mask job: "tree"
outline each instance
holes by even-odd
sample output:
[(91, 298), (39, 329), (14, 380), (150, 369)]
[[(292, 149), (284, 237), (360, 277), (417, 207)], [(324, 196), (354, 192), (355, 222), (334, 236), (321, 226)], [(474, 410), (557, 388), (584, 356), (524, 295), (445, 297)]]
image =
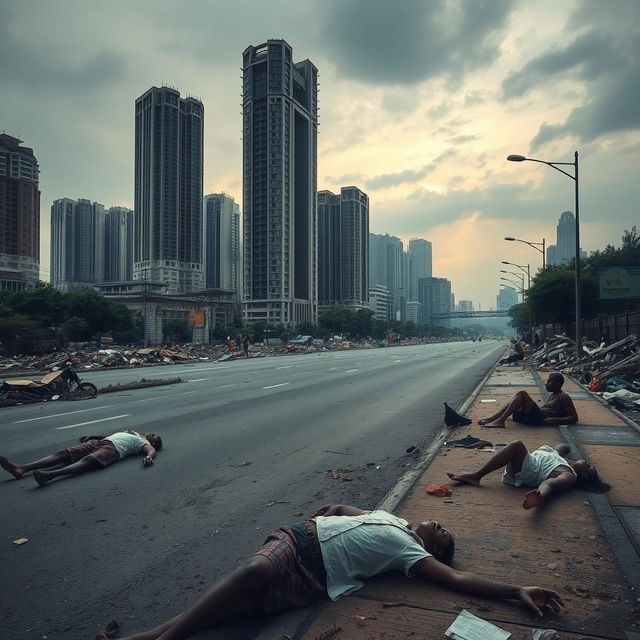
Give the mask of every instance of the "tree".
[(513, 305), (507, 312), (511, 319), (510, 323), (519, 333), (523, 333), (529, 328), (529, 309), (527, 303), (518, 303), (520, 304)]
[(191, 333), (189, 325), (187, 321), (182, 319), (167, 319), (163, 321), (163, 339), (168, 342), (188, 342), (191, 337)]
[(17, 344), (17, 337), (28, 335), (32, 332), (37, 329), (37, 324), (25, 315), (13, 313), (13, 310), (6, 306), (0, 306), (0, 342), (2, 343), (3, 349), (5, 355), (14, 355)]

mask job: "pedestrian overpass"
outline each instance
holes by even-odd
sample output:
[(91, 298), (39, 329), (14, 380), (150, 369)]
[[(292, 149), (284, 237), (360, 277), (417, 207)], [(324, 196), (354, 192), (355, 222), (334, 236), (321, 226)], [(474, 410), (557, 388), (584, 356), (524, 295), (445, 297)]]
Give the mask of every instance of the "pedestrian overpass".
[(508, 310), (488, 310), (486, 311), (457, 311), (445, 313), (438, 313), (430, 314), (430, 318), (435, 319), (481, 318), (492, 318), (509, 317)]

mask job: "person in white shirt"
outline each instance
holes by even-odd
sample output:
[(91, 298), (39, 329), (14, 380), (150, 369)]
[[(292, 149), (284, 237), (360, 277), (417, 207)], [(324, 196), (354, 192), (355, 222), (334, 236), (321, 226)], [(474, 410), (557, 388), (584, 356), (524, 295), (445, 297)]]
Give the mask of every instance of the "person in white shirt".
[(17, 479), (21, 479), (27, 473), (31, 471), (36, 482), (41, 486), (58, 477), (78, 475), (90, 471), (104, 468), (128, 456), (144, 452), (143, 465), (146, 467), (152, 465), (157, 452), (162, 448), (162, 440), (157, 434), (151, 433), (143, 435), (129, 429), (109, 436), (101, 435), (85, 435), (80, 437), (81, 444), (66, 448), (36, 461), (19, 465), (15, 464), (4, 457), (0, 455), (0, 466), (10, 473)]
[[(368, 512), (348, 505), (325, 505), (314, 512), (310, 520), (288, 527), (279, 528), (269, 535), (261, 549), (237, 569), (219, 580), (191, 607), (152, 629), (129, 636), (123, 640), (180, 640), (188, 638), (207, 628), (218, 626), (257, 613), (269, 613), (307, 605), (327, 595), (334, 601), (361, 588), (365, 578), (393, 569), (401, 570), (408, 576), (418, 576), (458, 592), (487, 597), (519, 600), (541, 617), (543, 610), (558, 611), (564, 605), (556, 591), (532, 586), (526, 587), (497, 581), (464, 571), (458, 571), (445, 564), (452, 561), (455, 545), (453, 535), (433, 519), (415, 524), (380, 510)], [(107, 640), (109, 631), (98, 633), (96, 640)]]

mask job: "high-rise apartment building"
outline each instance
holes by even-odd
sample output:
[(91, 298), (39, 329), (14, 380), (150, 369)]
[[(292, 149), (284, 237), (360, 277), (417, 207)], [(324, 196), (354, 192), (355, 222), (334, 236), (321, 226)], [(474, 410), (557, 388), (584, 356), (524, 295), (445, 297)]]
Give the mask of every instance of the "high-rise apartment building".
[(420, 278), (418, 282), (418, 299), (421, 304), (422, 320), (422, 324), (433, 326), (434, 325), (448, 327), (450, 323), (448, 319), (442, 319), (434, 318), (435, 315), (449, 313), (452, 311), (451, 282), (445, 278)]
[(166, 293), (172, 294), (187, 293), (203, 289), (205, 283), (202, 244), (203, 129), (204, 109), (202, 102), (192, 97), (182, 98), (177, 90), (167, 87), (152, 87), (135, 101), (135, 205), (134, 279), (164, 283)]
[(20, 146), (22, 141), (3, 132), (0, 136), (0, 290), (18, 290), (34, 285), (39, 279), (40, 208), (39, 167), (32, 149)]
[(249, 322), (264, 321), (291, 327), (303, 321), (315, 322), (317, 317), (316, 197), (317, 187), (317, 68), (308, 60), (296, 63), (292, 60), (292, 48), (283, 40), (270, 40), (257, 46), (249, 46), (243, 53), (243, 264), (244, 268), (243, 319)]
[(241, 256), (240, 233), (240, 208), (233, 198), (223, 193), (204, 195), (203, 206), (203, 212), (205, 228), (204, 236), (206, 288), (218, 288), (235, 291), (239, 302), (241, 289)]
[(415, 238), (409, 240), (408, 253), (416, 258), (416, 277), (419, 278), (432, 277), (432, 243), (423, 239)]
[(499, 311), (507, 310), (519, 303), (518, 302), (518, 293), (513, 287), (506, 285), (499, 290), (496, 299), (496, 309)]
[(62, 290), (72, 290), (85, 287), (103, 281), (104, 275), (105, 239), (105, 211), (103, 205), (86, 199), (73, 200), (64, 198), (53, 201), (51, 209), (51, 284)]
[(104, 269), (102, 281), (109, 282), (131, 281), (133, 277), (134, 224), (134, 214), (132, 210), (124, 207), (115, 206), (110, 208), (105, 215), (104, 244)]
[(402, 308), (402, 303), (406, 298), (406, 283), (403, 276), (406, 272), (406, 265), (402, 242), (398, 237), (387, 235), (370, 234), (369, 241), (369, 280), (371, 287), (378, 285), (383, 285), (388, 288), (391, 293), (391, 299), (392, 317), (395, 319)]
[(342, 187), (340, 194), (336, 195), (329, 191), (319, 191), (318, 199), (318, 305), (326, 307), (337, 304), (354, 309), (369, 307), (369, 200), (367, 195), (355, 186)]

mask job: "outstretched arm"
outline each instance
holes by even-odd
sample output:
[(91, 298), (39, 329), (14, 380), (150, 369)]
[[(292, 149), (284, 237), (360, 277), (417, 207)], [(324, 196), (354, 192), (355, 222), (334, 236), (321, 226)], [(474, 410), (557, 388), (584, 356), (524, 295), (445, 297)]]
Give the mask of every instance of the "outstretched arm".
[(534, 489), (526, 493), (522, 508), (529, 509), (534, 507), (542, 501), (555, 494), (563, 493), (573, 488), (576, 482), (576, 476), (569, 472), (564, 472), (556, 477), (547, 479), (542, 482), (537, 489)]
[(564, 604), (559, 595), (554, 591), (538, 587), (526, 587), (501, 582), (469, 572), (457, 571), (433, 558), (424, 558), (413, 565), (412, 571), (426, 579), (459, 592), (497, 599), (514, 599), (520, 601), (534, 611), (538, 616), (542, 616), (544, 608), (557, 612)]
[(83, 443), (88, 441), (91, 440), (102, 440), (106, 438), (108, 436), (104, 435), (82, 435), (84, 436), (80, 436), (79, 441)]
[(564, 443), (559, 443), (554, 446), (554, 448), (560, 456), (564, 457), (570, 453), (571, 449), (571, 448), (568, 444)]
[(143, 466), (148, 466), (152, 465), (157, 452), (154, 447), (150, 444), (146, 444), (142, 446), (142, 450), (145, 454), (143, 461)]
[(572, 424), (577, 422), (578, 418), (577, 414), (574, 414), (561, 417), (548, 417), (543, 420), (543, 425), (548, 426), (555, 426), (559, 425)]
[(325, 516), (348, 516), (361, 515), (369, 512), (358, 508), (347, 505), (324, 505), (312, 513), (310, 517)]

